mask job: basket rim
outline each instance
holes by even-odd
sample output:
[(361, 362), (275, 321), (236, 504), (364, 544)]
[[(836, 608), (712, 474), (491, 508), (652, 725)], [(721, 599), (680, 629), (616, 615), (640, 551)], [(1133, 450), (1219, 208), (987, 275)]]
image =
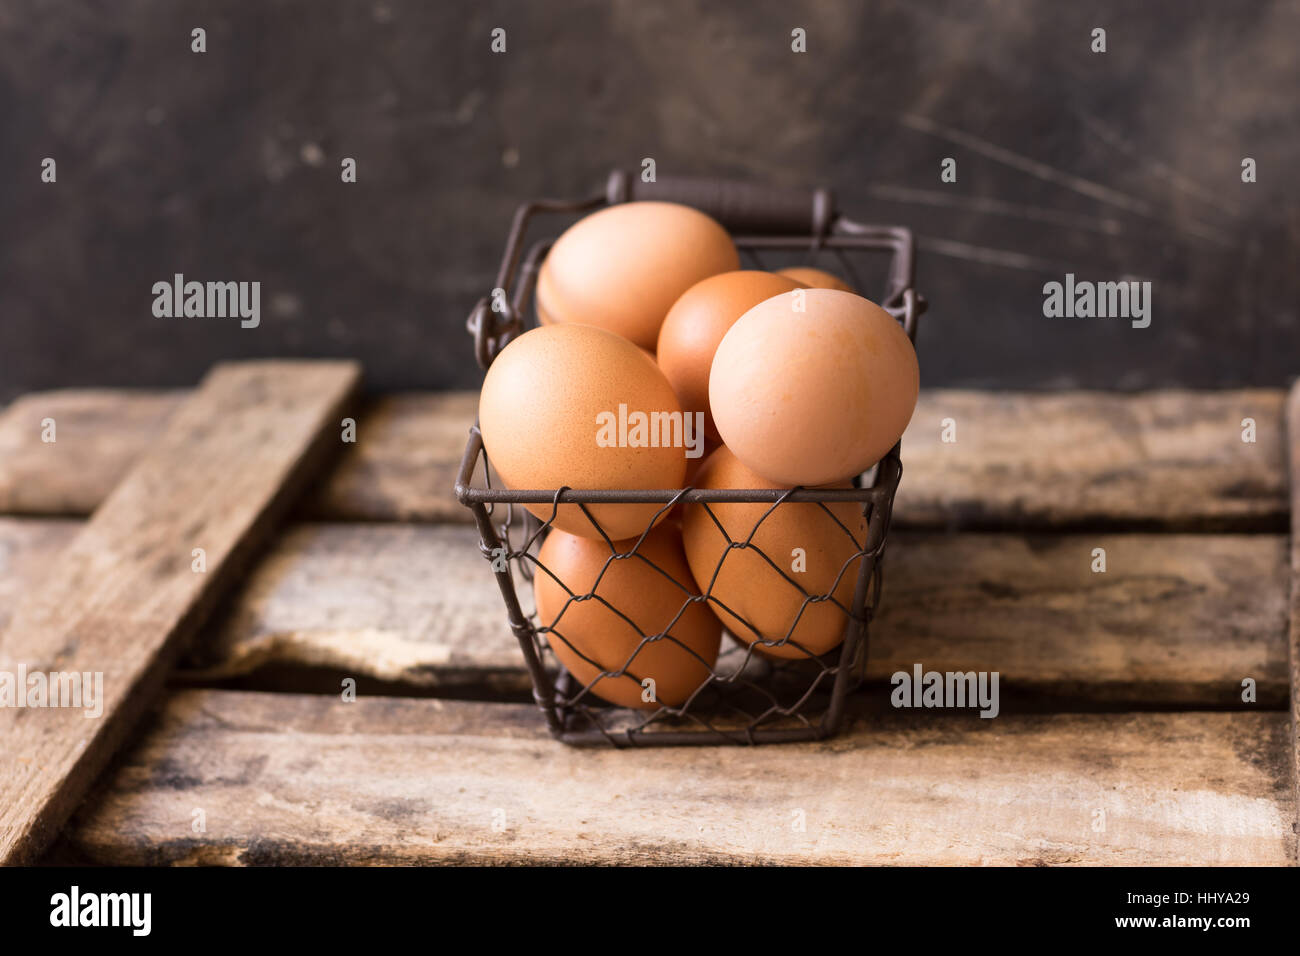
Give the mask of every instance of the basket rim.
[(702, 489), (691, 486), (673, 489), (574, 489), (566, 486), (554, 489), (530, 489), (494, 488), (472, 483), (479, 458), (487, 461), (481, 433), (477, 424), (472, 427), (455, 483), (455, 495), (461, 504), (471, 507), (476, 504), (572, 504), (729, 503), (826, 503), (851, 502), (883, 504), (892, 501), (901, 479), (900, 441), (877, 464), (875, 481), (869, 487), (840, 489), (794, 487), (783, 489)]

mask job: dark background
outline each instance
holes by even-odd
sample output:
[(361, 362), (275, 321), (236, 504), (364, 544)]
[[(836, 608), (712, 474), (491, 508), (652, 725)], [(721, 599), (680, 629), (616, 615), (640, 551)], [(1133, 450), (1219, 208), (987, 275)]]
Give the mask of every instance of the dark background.
[[(933, 304), (920, 332), (923, 384), (1032, 388), (1280, 385), (1300, 370), (1300, 214), (1295, 179), (1300, 167), (1300, 5), (1293, 2), (712, 3), (680, 2), (302, 2), (161, 0), (101, 3), (6, 0), (0, 6), (0, 401), (30, 389), (79, 385), (176, 386), (193, 384), (214, 360), (250, 356), (358, 356), (374, 389), (474, 386), (480, 379), (462, 323), (471, 305), (490, 288), (513, 207), (529, 196), (583, 196), (601, 187), (606, 171), (655, 157), (659, 173), (725, 174), (782, 184), (829, 184), (853, 218), (911, 225), (921, 241), (919, 286)], [(1072, 270), (1081, 280), (1152, 279), (1153, 325), (1140, 331), (1119, 320), (1049, 320), (1042, 316), (1042, 284)], [(262, 327), (241, 331), (236, 320), (153, 318), (151, 285), (179, 271), (196, 280), (261, 280)], [(358, 159), (358, 184), (340, 183), (341, 157)], [(942, 157), (958, 159), (958, 183), (939, 182)], [(1092, 27), (1107, 28), (1108, 53), (1090, 52)], [(44, 156), (58, 160), (58, 184), (39, 181)], [(207, 29), (208, 52), (190, 53), (190, 29)], [(790, 30), (807, 29), (808, 54), (790, 52)], [(1257, 159), (1259, 182), (1240, 182), (1242, 157)], [(490, 30), (507, 29), (508, 52), (490, 53)]]

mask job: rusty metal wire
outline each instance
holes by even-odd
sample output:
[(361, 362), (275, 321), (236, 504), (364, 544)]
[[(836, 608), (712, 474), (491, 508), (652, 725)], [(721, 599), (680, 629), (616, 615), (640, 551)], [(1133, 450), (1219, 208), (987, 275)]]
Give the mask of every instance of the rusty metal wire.
[[(478, 427), (472, 428), (456, 483), (457, 498), (472, 511), (480, 537), (480, 552), (490, 561), (533, 684), (534, 697), (554, 737), (569, 744), (622, 746), (765, 743), (824, 738), (840, 729), (847, 695), (861, 684), (866, 671), (868, 627), (881, 595), (883, 558), (894, 496), (901, 476), (900, 449), (897, 445), (857, 487), (836, 490), (702, 489), (629, 490), (507, 489), (496, 486)], [(522, 256), (526, 228), (536, 213), (581, 213), (603, 205), (605, 197), (573, 202), (545, 201), (523, 205), (516, 214), (499, 273), (495, 309), (491, 297), (479, 301), (467, 322), (480, 363), (486, 367), (510, 339), (520, 334), (538, 269), (552, 241), (538, 241)], [(913, 243), (909, 231), (895, 227), (863, 226), (838, 216), (818, 235), (735, 237), (738, 248), (759, 265), (764, 251), (830, 251), (848, 263), (848, 252), (890, 252), (889, 278), (882, 304), (915, 340), (916, 321), (926, 304), (913, 290)], [(826, 593), (810, 593), (754, 542), (759, 529), (778, 509), (815, 504), (852, 540), (853, 548)], [(723, 603), (713, 589), (725, 561), (739, 549), (753, 552), (803, 597), (782, 638), (763, 637), (759, 627)], [(613, 707), (593, 692), (600, 681), (638, 680), (637, 659), (645, 647), (660, 641), (670, 641), (699, 661), (708, 674), (681, 704), (636, 711)], [(727, 542), (710, 581), (678, 580), (638, 550), (659, 517), (678, 505), (702, 507)], [(579, 505), (599, 531), (610, 552), (592, 588), (574, 589), (537, 557), (561, 503)], [(607, 571), (618, 561), (639, 561), (670, 580), (681, 593), (681, 604), (664, 630), (648, 634), (598, 591)], [(564, 615), (572, 604), (594, 600), (637, 631), (641, 638), (622, 665), (611, 670), (589, 657), (564, 634)], [(725, 640), (712, 666), (671, 632), (683, 615), (699, 602), (715, 608), (730, 632), (750, 630), (746, 640)], [(661, 504), (654, 518), (637, 540), (611, 541), (586, 504)], [(815, 604), (835, 606), (845, 620), (842, 643), (816, 656), (793, 639), (802, 616)], [(520, 585), (531, 605), (531, 584), (538, 574), (549, 576), (568, 596), (555, 619), (544, 621), (520, 599)], [(730, 535), (712, 506), (729, 503), (769, 504), (744, 538)], [(599, 673), (583, 685), (559, 663), (552, 648), (560, 643)], [(852, 501), (861, 506), (866, 534), (860, 541), (828, 505)], [(834, 595), (843, 577), (856, 573), (853, 598), (847, 606)], [(830, 194), (817, 192), (815, 222), (826, 222)], [(551, 505), (545, 521), (516, 505)], [(797, 658), (774, 657), (761, 651), (770, 648), (797, 649)]]

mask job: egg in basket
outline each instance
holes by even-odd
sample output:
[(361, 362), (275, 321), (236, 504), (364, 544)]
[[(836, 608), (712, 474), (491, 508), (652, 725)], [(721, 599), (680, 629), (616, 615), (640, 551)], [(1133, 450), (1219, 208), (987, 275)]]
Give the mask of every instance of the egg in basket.
[[(912, 288), (912, 242), (907, 230), (864, 227), (832, 215), (828, 193), (814, 193), (803, 211), (792, 194), (706, 180), (642, 185), (615, 176), (608, 196), (583, 203), (530, 203), (517, 215), (496, 291), (477, 306), (469, 323), (487, 373), (456, 493), (473, 512), (534, 682), (535, 696), (556, 736), (572, 744), (753, 743), (822, 737), (839, 727), (847, 694), (862, 678), (867, 620), (879, 595), (880, 563), (900, 469), (897, 445), (918, 400), (919, 372), (912, 338), (923, 304)], [(883, 307), (855, 292), (852, 251), (893, 252)], [(541, 240), (520, 263), (527, 221), (537, 212), (589, 212), (552, 241)], [(770, 271), (758, 257), (778, 251), (803, 251), (803, 262)], [(524, 331), (522, 318), (535, 288), (537, 325)], [(838, 269), (821, 268), (826, 253), (837, 256)], [(759, 234), (732, 236), (739, 224)]]

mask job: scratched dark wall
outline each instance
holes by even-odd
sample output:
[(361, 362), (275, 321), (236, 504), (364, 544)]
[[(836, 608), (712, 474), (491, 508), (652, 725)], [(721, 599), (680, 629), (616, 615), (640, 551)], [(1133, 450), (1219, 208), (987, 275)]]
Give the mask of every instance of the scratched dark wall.
[[(1293, 2), (933, 3), (478, 2), (269, 2), (262, 0), (54, 3), (8, 0), (0, 6), (0, 400), (30, 389), (76, 385), (187, 386), (217, 359), (284, 355), (361, 357), (373, 389), (470, 386), (478, 382), (462, 320), (491, 282), (512, 208), (526, 196), (589, 194), (611, 168), (655, 157), (659, 172), (719, 173), (789, 184), (828, 182), (855, 218), (909, 224), (920, 237), (920, 285), (934, 304), (920, 335), (924, 384), (1042, 388), (1279, 385), (1299, 371), (1300, 131), (1300, 6)], [(1069, 271), (1088, 279), (1142, 278), (1154, 281), (1153, 324), (1143, 331), (1114, 320), (1047, 320), (1042, 315), (1042, 284)], [(151, 284), (178, 271), (195, 278), (262, 281), (262, 327), (244, 331), (232, 320), (164, 320), (151, 315)], [(358, 159), (359, 183), (340, 183), (339, 160)], [(1108, 53), (1089, 51), (1092, 27), (1108, 29)], [(958, 183), (940, 183), (940, 160), (957, 158)], [(208, 52), (190, 53), (190, 28), (207, 29)], [(790, 52), (790, 30), (807, 29), (808, 54)], [(40, 183), (44, 156), (57, 158), (58, 183)], [(489, 32), (507, 29), (507, 53), (491, 54)], [(1244, 156), (1258, 161), (1258, 183), (1240, 182)]]

